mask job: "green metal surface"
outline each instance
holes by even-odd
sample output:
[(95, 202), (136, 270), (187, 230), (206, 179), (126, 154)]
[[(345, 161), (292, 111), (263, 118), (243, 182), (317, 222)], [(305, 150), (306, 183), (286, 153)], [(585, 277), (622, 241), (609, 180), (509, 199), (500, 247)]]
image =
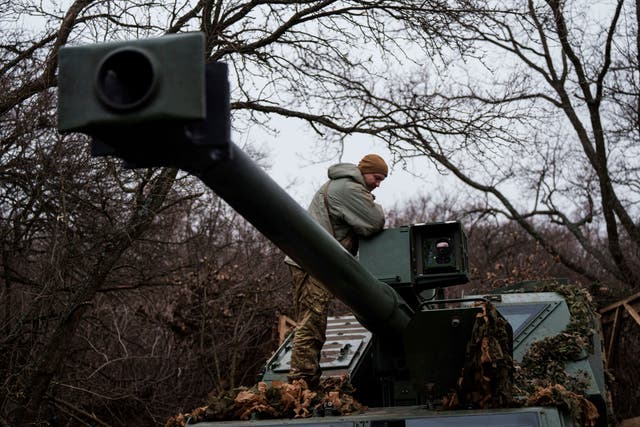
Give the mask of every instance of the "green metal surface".
[(411, 261), (410, 231), (410, 227), (405, 226), (396, 228), (383, 230), (382, 232), (368, 239), (362, 239), (360, 245), (358, 258), (361, 264), (378, 279), (386, 283), (396, 285), (407, 284), (411, 284), (413, 275)]
[(454, 388), (464, 365), (467, 343), (471, 337), (476, 315), (480, 312), (480, 308), (449, 308), (451, 309), (428, 310), (417, 313), (412, 319), (404, 336), (404, 342), (407, 362), (414, 387), (418, 389), (425, 389), (435, 398), (442, 396)]
[[(468, 271), (467, 238), (460, 222), (442, 222), (426, 224), (414, 225), (412, 229), (412, 254), (415, 265), (413, 281), (420, 289), (458, 285), (469, 282)], [(443, 244), (447, 247), (444, 252), (439, 247)]]
[(167, 35), (160, 38), (61, 48), (58, 57), (59, 66), (58, 83), (59, 98), (58, 111), (58, 126), (61, 131), (77, 131), (99, 126), (123, 126), (129, 124), (161, 120), (189, 120), (205, 118), (204, 39), (202, 32), (180, 35)]
[[(571, 314), (566, 301), (560, 294), (553, 292), (523, 292), (521, 293), (512, 293), (500, 294), (501, 301), (495, 303), (496, 307), (512, 325), (514, 332), (514, 343), (513, 356), (515, 361), (521, 362), (525, 354), (535, 342), (560, 334), (565, 331), (571, 320)], [(602, 350), (601, 335), (597, 332), (599, 327), (596, 319), (594, 317), (593, 324), (594, 331), (592, 352), (585, 350), (581, 359), (567, 362), (565, 366), (568, 374), (573, 375), (585, 375), (587, 382), (586, 396), (595, 404), (599, 412), (605, 416), (606, 412), (606, 395), (605, 376)], [(513, 307), (528, 307), (532, 308), (533, 317), (529, 319), (524, 319), (515, 312), (509, 310)], [(598, 425), (605, 425), (606, 421), (601, 417)]]
[[(390, 284), (396, 289), (400, 288), (413, 287), (412, 292), (419, 293), (426, 289), (439, 288), (461, 284), (468, 282), (467, 239), (460, 222), (437, 222), (436, 223), (418, 224), (389, 229), (369, 239), (363, 239), (360, 245), (359, 261), (378, 279)], [(443, 250), (440, 245), (446, 246)]]
[(351, 427), (498, 427), (570, 427), (574, 426), (571, 420), (555, 408), (549, 407), (537, 407), (488, 410), (436, 411), (427, 409), (421, 406), (406, 406), (389, 408), (371, 408), (367, 413), (358, 415), (317, 417), (304, 419), (289, 419), (199, 423), (198, 427), (229, 427), (254, 426), (259, 427), (292, 426), (310, 427), (314, 426)]

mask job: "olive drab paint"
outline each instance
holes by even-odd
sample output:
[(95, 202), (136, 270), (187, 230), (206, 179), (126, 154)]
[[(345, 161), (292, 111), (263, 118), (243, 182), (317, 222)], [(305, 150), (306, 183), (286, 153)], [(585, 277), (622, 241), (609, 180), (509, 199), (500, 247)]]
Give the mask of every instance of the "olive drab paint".
[(59, 70), (58, 79), (59, 100), (58, 111), (58, 126), (61, 131), (83, 131), (108, 126), (159, 121), (179, 121), (205, 118), (204, 37), (200, 32), (181, 35), (168, 35), (160, 38), (82, 46), (62, 47), (58, 55)]

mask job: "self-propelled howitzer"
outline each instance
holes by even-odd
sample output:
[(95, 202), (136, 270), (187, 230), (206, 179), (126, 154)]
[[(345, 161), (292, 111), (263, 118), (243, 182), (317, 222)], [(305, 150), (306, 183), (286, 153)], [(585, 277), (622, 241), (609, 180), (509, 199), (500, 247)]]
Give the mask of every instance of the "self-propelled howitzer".
[[(514, 330), (506, 352), (530, 344), (538, 326), (545, 324), (544, 331), (554, 330), (543, 322), (549, 321), (559, 330), (569, 322), (558, 297), (537, 295), (532, 301), (493, 296), (454, 301), (440, 300), (438, 289), (467, 281), (466, 239), (460, 223), (423, 224), (388, 230), (361, 245), (360, 262), (345, 250), (242, 151), (231, 142), (229, 90), (226, 65), (220, 63), (204, 64), (204, 35), (197, 33), (146, 40), (64, 48), (59, 53), (59, 130), (83, 132), (91, 136), (93, 155), (112, 155), (123, 159), (128, 167), (176, 167), (199, 178), (301, 266), (325, 284), (332, 293), (351, 308), (357, 319), (349, 320), (342, 332), (357, 329), (361, 323), (374, 334), (362, 342), (340, 348), (338, 358), (356, 361), (345, 368), (359, 387), (365, 404), (392, 407), (400, 405), (434, 405), (442, 394), (454, 388), (462, 367), (475, 320), (482, 310), (472, 302), (492, 300), (497, 305), (511, 305), (503, 310)], [(504, 409), (481, 413), (433, 413), (417, 407), (347, 418), (301, 421), (296, 424), (355, 426), (425, 425), (471, 425), (566, 425), (572, 421), (562, 410), (546, 408)], [(268, 364), (263, 379), (281, 379), (286, 371), (286, 343)], [(603, 373), (591, 368), (592, 400), (599, 401), (604, 395)], [(601, 364), (595, 357), (580, 365), (580, 370)], [(253, 425), (293, 424), (289, 421), (253, 422)]]
[[(204, 36), (198, 33), (131, 42), (64, 48), (59, 55), (59, 127), (61, 131), (82, 131), (93, 137), (93, 154), (119, 156), (131, 167), (177, 167), (195, 175), (307, 271), (330, 286), (333, 293), (350, 307), (369, 328), (384, 333), (400, 333), (410, 321), (411, 310), (388, 285), (376, 279), (347, 252), (259, 167), (230, 140), (229, 88), (226, 63), (203, 64)], [(176, 86), (189, 89), (177, 91)]]

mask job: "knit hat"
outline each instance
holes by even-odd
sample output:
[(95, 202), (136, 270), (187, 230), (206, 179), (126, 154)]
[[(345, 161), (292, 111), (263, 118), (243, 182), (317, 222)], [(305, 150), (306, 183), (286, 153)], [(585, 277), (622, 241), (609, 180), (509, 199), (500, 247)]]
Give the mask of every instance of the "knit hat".
[(386, 163), (383, 158), (376, 154), (368, 154), (362, 158), (358, 165), (358, 167), (362, 174), (373, 173), (377, 173), (382, 174), (386, 177), (388, 173), (388, 167)]

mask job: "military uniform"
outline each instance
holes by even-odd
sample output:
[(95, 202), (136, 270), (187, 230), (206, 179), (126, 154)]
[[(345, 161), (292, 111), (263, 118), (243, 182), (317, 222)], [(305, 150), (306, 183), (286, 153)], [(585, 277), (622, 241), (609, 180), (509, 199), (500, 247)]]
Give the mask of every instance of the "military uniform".
[[(329, 180), (316, 193), (308, 209), (309, 214), (330, 233), (348, 250), (355, 255), (357, 251), (358, 236), (368, 236), (378, 232), (384, 227), (384, 214), (381, 206), (375, 203), (373, 195), (367, 188), (362, 172), (356, 165), (344, 163), (331, 166), (328, 171)], [(285, 261), (289, 266), (292, 278), (295, 315), (297, 323), (293, 342), (289, 380), (304, 379), (310, 387), (316, 387), (319, 383), (321, 373), (319, 364), (321, 349), (325, 341), (325, 333), (329, 306), (333, 295), (320, 283), (299, 267), (294, 261), (287, 257)], [(386, 163), (384, 173), (386, 177)]]

